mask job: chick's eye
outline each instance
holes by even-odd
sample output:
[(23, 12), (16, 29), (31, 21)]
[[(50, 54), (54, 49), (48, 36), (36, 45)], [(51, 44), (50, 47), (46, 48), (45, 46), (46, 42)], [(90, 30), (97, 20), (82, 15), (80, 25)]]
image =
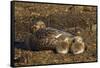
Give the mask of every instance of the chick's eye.
[(75, 42), (75, 38), (72, 42), (73, 44)]

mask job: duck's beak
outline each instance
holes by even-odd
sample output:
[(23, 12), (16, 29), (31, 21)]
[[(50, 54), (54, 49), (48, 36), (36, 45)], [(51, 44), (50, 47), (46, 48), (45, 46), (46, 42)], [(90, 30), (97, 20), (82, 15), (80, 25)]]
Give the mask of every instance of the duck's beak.
[(32, 33), (36, 31), (37, 29), (35, 25), (34, 24), (31, 28)]

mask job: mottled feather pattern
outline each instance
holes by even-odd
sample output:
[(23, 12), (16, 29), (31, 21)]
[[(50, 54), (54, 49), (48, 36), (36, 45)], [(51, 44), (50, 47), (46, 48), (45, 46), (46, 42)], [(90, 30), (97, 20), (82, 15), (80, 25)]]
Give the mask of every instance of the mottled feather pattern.
[[(35, 32), (37, 33), (34, 33), (35, 35), (34, 39), (32, 38), (33, 39), (30, 44), (32, 47), (32, 49), (42, 50), (45, 49), (54, 49), (58, 46), (61, 46), (63, 50), (64, 49), (69, 46), (66, 46), (70, 44), (65, 43), (64, 40), (66, 37), (72, 37), (73, 35), (65, 33), (65, 32), (52, 28), (48, 27), (50, 28), (42, 29), (39, 30)], [(57, 36), (59, 34), (61, 33), (62, 35), (57, 38), (54, 37)], [(33, 41), (35, 45), (34, 46), (32, 45)]]

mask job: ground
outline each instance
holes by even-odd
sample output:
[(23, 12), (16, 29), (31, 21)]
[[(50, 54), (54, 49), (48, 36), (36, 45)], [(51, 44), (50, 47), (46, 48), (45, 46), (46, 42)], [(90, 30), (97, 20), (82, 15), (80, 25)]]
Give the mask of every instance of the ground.
[[(96, 6), (83, 6), (67, 5), (63, 5), (47, 4), (29, 3), (15, 2), (14, 8), (15, 14), (14, 16), (15, 20), (14, 19), (15, 25), (15, 41), (21, 40), (19, 41), (23, 42), (26, 35), (26, 32), (30, 32), (30, 27), (32, 24), (33, 23), (39, 20), (40, 20), (44, 21), (47, 26), (55, 28), (60, 30), (67, 31), (68, 31), (69, 28), (72, 28), (79, 27), (80, 33), (81, 31), (80, 35), (83, 37), (86, 47), (86, 49), (84, 53), (77, 55), (73, 55), (73, 54), (69, 52), (68, 54), (62, 55), (64, 54), (59, 54), (55, 53), (51, 50), (37, 51), (26, 50), (19, 48), (14, 48), (15, 55), (14, 59), (16, 57), (18, 57), (17, 60), (14, 60), (15, 63), (13, 64), (16, 66), (25, 65), (23, 66), (29, 65), (33, 65), (50, 64), (58, 64), (67, 63), (84, 62), (90, 62), (97, 61), (97, 52), (96, 35), (96, 16)], [(76, 34), (77, 30), (77, 29), (73, 31), (69, 30), (71, 32), (75, 34)]]

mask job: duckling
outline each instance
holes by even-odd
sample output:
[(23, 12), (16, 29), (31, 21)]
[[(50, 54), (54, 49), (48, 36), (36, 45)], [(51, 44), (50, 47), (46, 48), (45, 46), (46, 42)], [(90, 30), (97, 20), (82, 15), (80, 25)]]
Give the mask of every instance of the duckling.
[(80, 54), (84, 52), (85, 50), (85, 44), (81, 36), (75, 36), (73, 39), (73, 41), (71, 47), (71, 52), (74, 54)]

